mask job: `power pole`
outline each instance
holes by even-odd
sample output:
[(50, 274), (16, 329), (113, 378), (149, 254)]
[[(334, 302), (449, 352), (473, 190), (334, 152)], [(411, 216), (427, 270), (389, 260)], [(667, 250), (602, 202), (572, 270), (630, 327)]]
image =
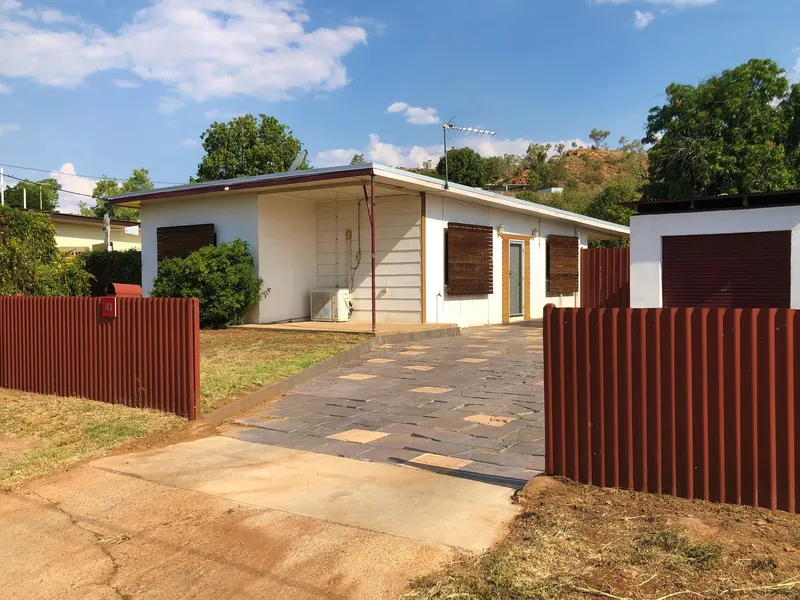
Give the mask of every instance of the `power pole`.
[(5, 206), (5, 191), (4, 176), (4, 172), (2, 167), (0, 167), (0, 206)]

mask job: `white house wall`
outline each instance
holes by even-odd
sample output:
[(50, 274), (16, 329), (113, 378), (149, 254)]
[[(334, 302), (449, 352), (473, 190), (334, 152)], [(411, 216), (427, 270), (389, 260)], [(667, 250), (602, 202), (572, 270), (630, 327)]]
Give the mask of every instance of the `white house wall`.
[[(456, 323), (463, 327), (476, 326), (502, 322), (502, 287), (503, 281), (502, 250), (503, 240), (496, 231), (502, 223), (504, 233), (530, 236), (535, 229), (540, 233), (530, 241), (530, 272), (524, 275), (530, 279), (530, 316), (535, 319), (542, 317), (544, 304), (553, 303), (561, 307), (570, 307), (579, 305), (579, 294), (550, 297), (546, 296), (546, 237), (551, 234), (579, 236), (581, 247), (588, 247), (588, 235), (571, 224), (555, 220), (542, 219), (520, 213), (492, 208), (434, 195), (428, 193), (426, 200), (426, 314), (427, 322)], [(495, 229), (493, 248), (493, 294), (478, 296), (447, 296), (444, 284), (444, 231), (450, 221), (460, 223), (491, 226)]]
[(152, 283), (157, 273), (157, 228), (162, 227), (211, 223), (215, 225), (217, 243), (230, 242), (237, 238), (241, 238), (246, 242), (256, 262), (256, 269), (258, 273), (258, 247), (259, 243), (258, 230), (258, 196), (254, 193), (225, 196), (197, 196), (165, 201), (143, 202), (140, 209), (141, 219), (142, 263), (142, 287), (146, 296), (152, 288)]
[(800, 206), (755, 209), (701, 212), (658, 215), (636, 215), (631, 218), (631, 265), (630, 284), (632, 308), (662, 308), (662, 237), (671, 236), (726, 234), (792, 230), (791, 279), (791, 308), (800, 308)]
[[(84, 248), (89, 249), (98, 244), (104, 244), (105, 240), (102, 226), (98, 224), (60, 223), (54, 223), (56, 230), (55, 240), (57, 247), (61, 249)], [(112, 228), (111, 239), (115, 250), (139, 249), (141, 245), (140, 236), (125, 233), (121, 230)]]
[(310, 290), (316, 287), (317, 271), (317, 232), (316, 227), (317, 207), (315, 203), (273, 194), (258, 196), (258, 272), (270, 292), (259, 304), (259, 322), (267, 323), (308, 318), (310, 314)]
[[(421, 198), (415, 194), (380, 198), (380, 191), (376, 200), (376, 268), (377, 320), (387, 322), (422, 322), (421, 276)], [(371, 321), (371, 235), (368, 215), (363, 200), (360, 209), (361, 239), (361, 260), (358, 264), (358, 200), (342, 200), (317, 204), (317, 253), (316, 262), (318, 287), (333, 287), (346, 288), (348, 284), (348, 251), (347, 230), (351, 230), (350, 255), (351, 270), (355, 268), (353, 296), (354, 311), (350, 319), (358, 321)]]

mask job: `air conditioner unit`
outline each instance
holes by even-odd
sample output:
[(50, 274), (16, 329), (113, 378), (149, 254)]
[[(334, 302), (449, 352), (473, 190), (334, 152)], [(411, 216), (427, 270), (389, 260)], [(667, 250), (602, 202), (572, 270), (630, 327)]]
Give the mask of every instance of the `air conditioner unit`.
[(342, 322), (349, 320), (349, 291), (346, 289), (334, 288), (313, 289), (310, 294), (311, 310), (311, 321)]

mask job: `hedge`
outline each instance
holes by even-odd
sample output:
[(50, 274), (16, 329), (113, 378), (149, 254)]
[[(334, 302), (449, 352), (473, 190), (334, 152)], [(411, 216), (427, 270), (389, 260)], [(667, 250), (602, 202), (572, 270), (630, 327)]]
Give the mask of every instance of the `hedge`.
[(84, 267), (94, 278), (91, 284), (91, 296), (100, 296), (104, 294), (109, 283), (121, 283), (141, 285), (142, 281), (142, 270), (141, 251), (136, 249), (130, 249), (121, 251), (92, 250), (81, 254), (79, 258)]

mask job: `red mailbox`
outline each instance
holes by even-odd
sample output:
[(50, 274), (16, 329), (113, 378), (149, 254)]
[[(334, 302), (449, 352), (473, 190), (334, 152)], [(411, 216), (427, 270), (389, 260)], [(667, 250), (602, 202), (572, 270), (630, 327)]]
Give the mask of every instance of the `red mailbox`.
[(142, 290), (141, 286), (132, 284), (116, 283), (109, 283), (105, 291), (106, 296), (110, 296), (132, 298), (142, 298)]

